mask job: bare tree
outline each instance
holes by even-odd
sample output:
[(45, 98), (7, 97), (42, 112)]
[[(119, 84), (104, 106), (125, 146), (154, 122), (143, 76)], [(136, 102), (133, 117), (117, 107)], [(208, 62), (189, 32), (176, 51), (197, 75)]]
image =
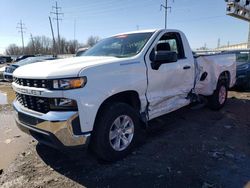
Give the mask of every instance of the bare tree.
[(11, 44), (7, 47), (6, 52), (6, 54), (9, 55), (21, 55), (22, 53), (22, 48), (19, 47), (15, 44)]
[(76, 40), (71, 40), (67, 42), (67, 53), (71, 54), (75, 54), (79, 46), (78, 41)]
[(94, 46), (96, 43), (100, 41), (100, 37), (96, 36), (90, 36), (87, 40), (87, 45), (90, 47)]
[(35, 36), (37, 37), (33, 37), (33, 39), (29, 41), (25, 49), (25, 53), (28, 54), (52, 54), (53, 52), (53, 43), (51, 39), (45, 36)]
[[(43, 36), (35, 36), (30, 39), (30, 40), (27, 44), (27, 45), (24, 49), (24, 53), (27, 54), (34, 54), (32, 55), (42, 54), (44, 55), (53, 54), (53, 41), (49, 37)], [(61, 49), (59, 50), (64, 54), (72, 54), (76, 53), (77, 49), (81, 46), (83, 46), (83, 44), (78, 44), (80, 43), (76, 40), (71, 40), (67, 41), (65, 38), (61, 38), (60, 45)], [(22, 48), (17, 46), (16, 44), (12, 44), (7, 47), (6, 52), (7, 55), (21, 55), (22, 53)], [(91, 36), (88, 40), (86, 45), (84, 46), (90, 46), (95, 44), (99, 39), (99, 37), (95, 37)]]

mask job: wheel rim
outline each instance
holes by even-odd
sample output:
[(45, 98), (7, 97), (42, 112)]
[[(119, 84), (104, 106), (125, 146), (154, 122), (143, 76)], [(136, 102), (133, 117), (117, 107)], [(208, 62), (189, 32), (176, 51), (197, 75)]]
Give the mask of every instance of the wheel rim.
[(110, 127), (109, 138), (110, 144), (113, 149), (117, 151), (122, 151), (126, 149), (130, 144), (133, 138), (134, 134), (134, 124), (132, 120), (129, 116), (125, 115), (124, 115), (117, 117), (112, 124), (111, 129)]
[(225, 102), (227, 94), (226, 87), (225, 86), (221, 86), (219, 93), (219, 103), (222, 104)]

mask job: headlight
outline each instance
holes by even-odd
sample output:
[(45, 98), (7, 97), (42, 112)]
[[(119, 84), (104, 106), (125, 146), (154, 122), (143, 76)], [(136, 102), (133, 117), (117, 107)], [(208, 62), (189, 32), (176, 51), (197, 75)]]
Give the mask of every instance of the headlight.
[(245, 70), (249, 68), (249, 67), (248, 63), (247, 65), (243, 65), (238, 67), (237, 69), (240, 70)]
[(53, 89), (57, 89), (62, 90), (72, 89), (81, 88), (85, 86), (87, 82), (87, 77), (81, 77), (81, 78), (65, 79), (63, 79), (53, 80)]
[(77, 104), (75, 100), (68, 99), (64, 98), (55, 98), (57, 99), (52, 99), (50, 102), (50, 109), (53, 110), (60, 110), (58, 111), (63, 110), (61, 111), (66, 110), (69, 111), (67, 110), (77, 111)]

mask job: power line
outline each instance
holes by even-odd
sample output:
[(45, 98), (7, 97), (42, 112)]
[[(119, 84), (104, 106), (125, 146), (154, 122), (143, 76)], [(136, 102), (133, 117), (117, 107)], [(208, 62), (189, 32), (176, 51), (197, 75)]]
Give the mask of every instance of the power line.
[[(96, 15), (102, 13), (107, 14), (105, 13), (116, 12), (120, 12), (122, 10), (126, 11), (127, 10), (136, 7), (140, 8), (141, 6), (141, 4), (135, 4), (133, 1), (132, 3), (126, 4), (127, 5), (122, 4), (115, 6), (113, 5), (115, 4), (106, 3), (102, 6), (97, 6), (99, 7), (93, 6), (89, 6), (79, 10), (75, 9), (71, 11), (67, 11), (64, 13), (68, 15), (71, 14), (77, 14), (82, 13), (91, 15), (95, 14)], [(148, 0), (147, 4), (144, 4), (143, 7), (149, 7), (147, 6), (153, 7), (151, 6), (155, 4), (154, 0)]]
[(112, 5), (114, 6), (114, 3), (117, 3), (117, 0), (106, 0), (104, 1), (97, 2), (93, 2), (86, 4), (86, 2), (83, 3), (83, 4), (67, 7), (66, 7), (63, 9), (67, 11), (65, 12), (66, 14), (68, 10), (69, 11), (73, 12), (77, 10), (78, 9), (82, 9), (82, 7), (85, 11), (86, 8), (91, 10), (92, 9), (97, 9), (104, 6), (109, 5), (107, 6)]
[(56, 0), (56, 6), (52, 6), (52, 9), (56, 11), (55, 12), (51, 12), (51, 14), (53, 14), (57, 17), (53, 18), (53, 19), (57, 21), (57, 26), (58, 40), (58, 49), (60, 54), (60, 32), (59, 29), (60, 31), (59, 26), (59, 19), (61, 22), (62, 19), (58, 17), (63, 15), (64, 14), (58, 11), (61, 11), (62, 8), (60, 7), (58, 7), (57, 2)]
[(211, 20), (218, 20), (219, 18), (223, 18), (227, 17), (224, 15), (218, 16), (220, 15), (216, 16), (206, 17), (201, 17), (193, 19), (183, 20), (176, 20), (175, 23), (181, 23), (194, 22), (198, 21)]
[[(106, 1), (94, 2), (95, 1), (91, 1), (91, 3), (88, 3), (88, 5), (85, 1), (83, 4), (79, 5), (72, 6), (64, 8), (65, 11), (66, 9), (65, 13), (72, 13), (79, 12), (79, 10), (84, 12), (87, 11), (97, 9), (98, 11), (104, 8), (111, 8), (115, 7), (116, 8), (120, 8), (118, 7), (125, 9), (128, 7), (134, 7), (136, 6), (141, 7), (141, 2), (139, 1), (130, 0), (126, 0), (126, 3), (121, 4), (119, 1), (115, 0), (104, 0)], [(155, 0), (144, 0), (144, 5), (148, 3), (148, 2), (152, 2), (156, 5)]]
[(24, 43), (23, 34), (25, 31), (24, 30), (26, 29), (24, 23), (22, 21), (21, 19), (19, 23), (18, 23), (16, 28), (19, 30), (17, 31), (21, 33), (22, 45), (22, 52), (24, 55)]

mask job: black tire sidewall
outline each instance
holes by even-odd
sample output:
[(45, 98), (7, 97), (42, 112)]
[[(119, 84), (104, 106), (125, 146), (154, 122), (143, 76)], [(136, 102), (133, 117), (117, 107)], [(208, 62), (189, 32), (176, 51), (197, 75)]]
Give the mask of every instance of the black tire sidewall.
[[(228, 89), (227, 82), (224, 80), (219, 80), (217, 84), (216, 90), (214, 91), (213, 95), (209, 97), (209, 104), (210, 108), (214, 110), (218, 110), (222, 108), (225, 104), (227, 100), (228, 93)], [(222, 86), (224, 86), (226, 90), (226, 96), (225, 100), (221, 105), (219, 101), (219, 96), (220, 90)]]
[[(106, 161), (113, 161), (118, 160), (124, 157), (131, 152), (138, 142), (139, 135), (141, 130), (140, 129), (140, 122), (138, 112), (136, 112), (133, 108), (126, 104), (122, 103), (118, 103), (116, 104), (112, 104), (104, 109), (102, 114), (100, 114), (100, 117), (98, 121), (95, 126), (95, 129), (96, 133), (94, 136), (94, 146), (93, 150), (94, 150), (98, 157)], [(110, 144), (109, 137), (110, 128), (115, 120), (117, 118), (122, 115), (126, 115), (129, 116), (132, 120), (134, 124), (134, 134), (131, 142), (127, 148), (121, 151), (118, 151), (114, 150)]]

